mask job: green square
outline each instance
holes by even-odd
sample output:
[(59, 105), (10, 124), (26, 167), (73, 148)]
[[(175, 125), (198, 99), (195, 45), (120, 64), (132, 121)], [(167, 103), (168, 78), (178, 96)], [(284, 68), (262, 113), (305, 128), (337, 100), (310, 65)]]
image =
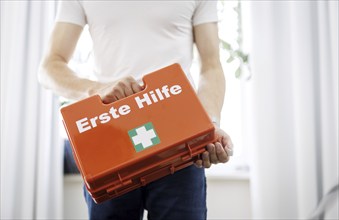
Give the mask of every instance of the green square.
[(128, 134), (133, 145), (137, 153), (147, 148), (151, 147), (160, 143), (160, 138), (159, 138), (153, 125), (151, 122), (149, 122), (145, 124), (136, 128), (132, 129), (128, 131)]

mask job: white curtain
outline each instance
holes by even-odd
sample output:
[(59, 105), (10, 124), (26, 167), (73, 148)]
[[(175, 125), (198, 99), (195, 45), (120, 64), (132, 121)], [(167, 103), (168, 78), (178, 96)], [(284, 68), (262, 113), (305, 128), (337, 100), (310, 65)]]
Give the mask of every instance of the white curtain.
[[(242, 2), (248, 9), (250, 32), (250, 59), (252, 71), (252, 77), (245, 85), (245, 141), (251, 150), (251, 187), (254, 219), (306, 219), (317, 206), (322, 196), (332, 187), (338, 183), (338, 1), (313, 1), (260, 1)], [(338, 219), (338, 202), (326, 210), (325, 219)]]
[(56, 1), (1, 1), (1, 219), (62, 219), (62, 162), (63, 150), (59, 136), (58, 107), (58, 99), (49, 92), (41, 88), (37, 81), (37, 72), (43, 49), (46, 44), (54, 20)]

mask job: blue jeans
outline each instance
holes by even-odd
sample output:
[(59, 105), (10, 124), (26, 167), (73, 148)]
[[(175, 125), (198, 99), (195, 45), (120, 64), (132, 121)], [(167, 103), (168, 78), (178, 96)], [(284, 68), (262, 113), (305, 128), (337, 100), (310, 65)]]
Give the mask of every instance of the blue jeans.
[(204, 169), (198, 168), (193, 165), (172, 174), (174, 175), (169, 175), (140, 188), (121, 196), (99, 204), (96, 204), (88, 193), (86, 189), (84, 191), (89, 213), (89, 218), (101, 220), (108, 219), (115, 219), (119, 220), (123, 219), (130, 220), (141, 220), (143, 217), (144, 208), (148, 211), (148, 220), (162, 220), (166, 219), (171, 220), (195, 220), (206, 219), (207, 210), (206, 205), (206, 182)]

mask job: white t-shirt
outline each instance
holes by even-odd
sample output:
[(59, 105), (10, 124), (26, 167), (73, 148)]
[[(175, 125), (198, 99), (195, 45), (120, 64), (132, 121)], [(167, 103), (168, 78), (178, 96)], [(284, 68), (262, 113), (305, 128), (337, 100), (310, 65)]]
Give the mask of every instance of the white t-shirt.
[(189, 72), (191, 66), (193, 53), (193, 26), (209, 22), (215, 22), (218, 20), (217, 16), (216, 1), (200, 1), (196, 0), (186, 1), (161, 0), (151, 1), (132, 1), (128, 0), (122, 1), (77, 1), (65, 0), (60, 3), (57, 16), (57, 22), (66, 22), (76, 24), (82, 26), (89, 25), (89, 30), (93, 41), (94, 67), (95, 75), (99, 81), (106, 82), (120, 78), (127, 75), (131, 75), (138, 79), (143, 75), (174, 63), (179, 63), (187, 75), (191, 79)]

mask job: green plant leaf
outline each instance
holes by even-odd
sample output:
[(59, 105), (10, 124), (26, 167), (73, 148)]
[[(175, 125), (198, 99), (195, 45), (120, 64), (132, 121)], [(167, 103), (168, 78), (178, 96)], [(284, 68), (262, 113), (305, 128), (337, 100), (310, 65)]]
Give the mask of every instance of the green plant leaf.
[(243, 59), (243, 63), (248, 63), (248, 57), (250, 57), (246, 54), (247, 55), (244, 55), (242, 59)]
[(241, 66), (239, 66), (235, 72), (235, 76), (236, 78), (240, 78), (242, 71), (241, 70)]
[(236, 6), (234, 8), (233, 6), (233, 10), (238, 14), (239, 14), (239, 8), (240, 7)]
[(221, 40), (222, 46), (224, 49), (228, 50), (232, 50), (231, 44), (228, 43), (228, 42)]
[(230, 63), (235, 59), (232, 55), (230, 56), (229, 57), (226, 62), (229, 63)]

